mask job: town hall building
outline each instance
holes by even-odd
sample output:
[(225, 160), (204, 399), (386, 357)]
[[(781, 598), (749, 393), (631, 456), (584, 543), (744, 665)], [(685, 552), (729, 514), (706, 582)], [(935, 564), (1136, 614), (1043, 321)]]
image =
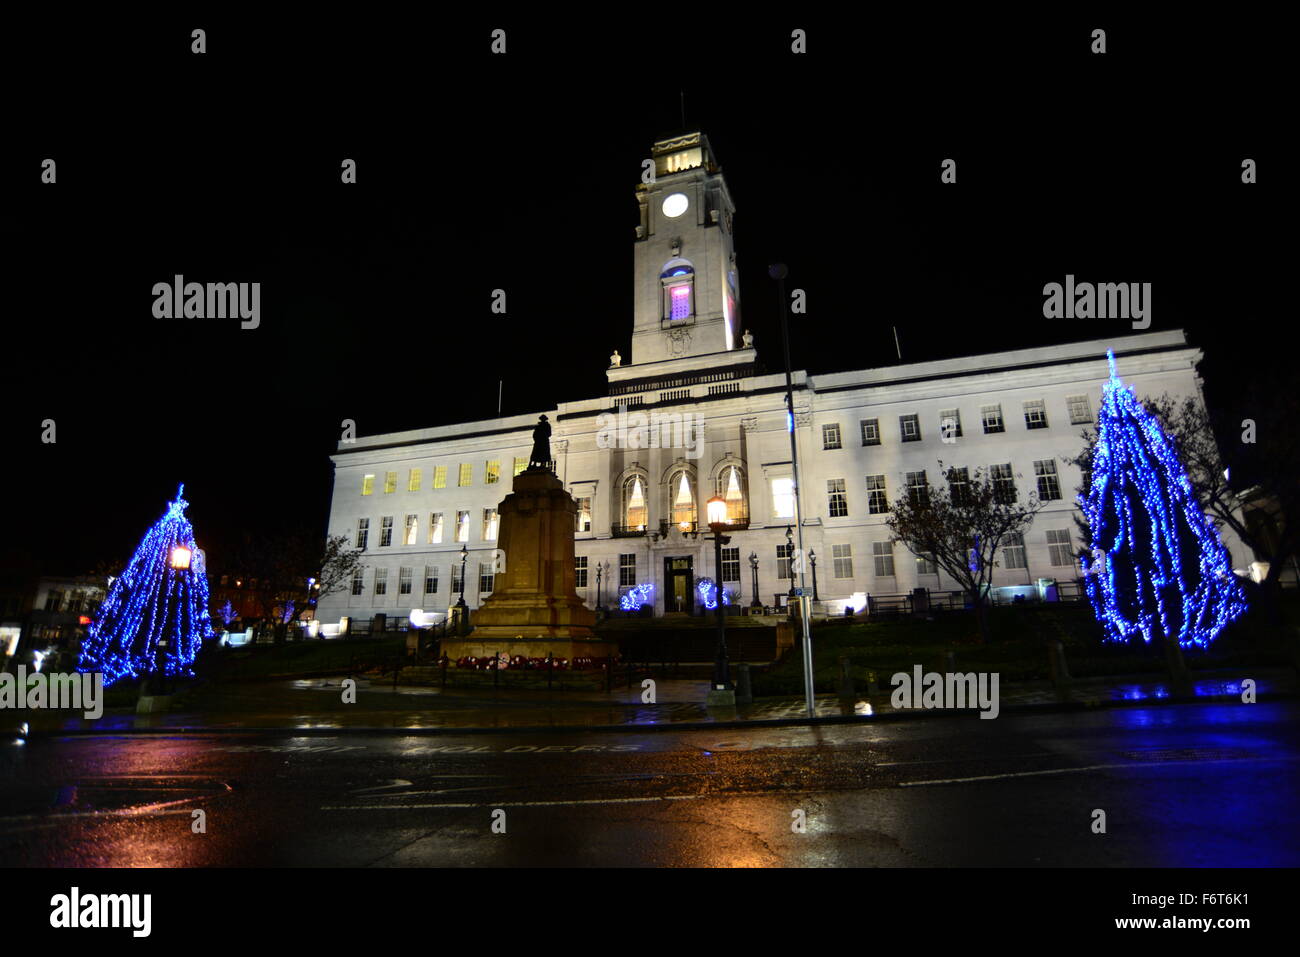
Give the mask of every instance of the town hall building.
[[(492, 591), (498, 566), (496, 509), (527, 462), (539, 414), (550, 420), (556, 474), (578, 504), (575, 532), (578, 593), (590, 607), (651, 604), (655, 613), (699, 614), (716, 570), (704, 504), (716, 495), (725, 499), (732, 528), (720, 575), (730, 604), (780, 608), (789, 592), (795, 509), (785, 375), (764, 372), (754, 342), (741, 323), (732, 198), (706, 136), (694, 133), (654, 143), (655, 181), (636, 190), (640, 211), (634, 245), (635, 295), (630, 357), (608, 357), (608, 394), (509, 417), (353, 439), (338, 446), (329, 531), (366, 550), (365, 566), (344, 589), (320, 599), (320, 621), (448, 611), (461, 594), (473, 609)], [(886, 522), (891, 501), (945, 479), (939, 468), (987, 469), (1009, 495), (1037, 494), (1044, 506), (1023, 538), (1002, 548), (993, 582), (996, 595), (1047, 597), (1079, 579), (1075, 492), (1082, 478), (1070, 460), (1082, 450), (1080, 431), (1094, 422), (1112, 348), (1124, 380), (1142, 396), (1201, 394), (1196, 368), (1202, 355), (1176, 330), (880, 368), (793, 377), (804, 547), (815, 564), (819, 605), (830, 615), (922, 589), (937, 595), (958, 587), (929, 560), (892, 541)], [(1224, 531), (1232, 562), (1240, 568), (1251, 561), (1243, 545)]]

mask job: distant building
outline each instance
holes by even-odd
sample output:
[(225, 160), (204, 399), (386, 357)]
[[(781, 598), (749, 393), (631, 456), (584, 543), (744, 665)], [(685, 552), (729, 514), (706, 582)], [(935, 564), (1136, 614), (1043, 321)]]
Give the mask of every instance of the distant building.
[[(551, 421), (557, 474), (578, 503), (576, 542), (578, 591), (592, 607), (600, 597), (608, 608), (637, 586), (646, 586), (656, 613), (700, 611), (699, 578), (717, 576), (703, 508), (715, 494), (723, 498), (736, 529), (723, 555), (722, 581), (739, 605), (752, 602), (751, 555), (758, 564), (758, 598), (764, 606), (780, 605), (791, 586), (788, 528), (795, 518), (784, 374), (765, 372), (741, 319), (731, 196), (705, 136), (693, 134), (655, 143), (656, 180), (637, 189), (640, 217), (636, 236), (631, 360), (609, 356), (607, 395), (499, 419), (360, 438), (338, 446), (329, 532), (366, 549), (366, 568), (344, 589), (320, 600), (320, 620), (445, 610), (457, 600), (465, 547), (465, 601), (473, 608), (495, 587), (498, 506), (529, 457), (532, 428), (543, 411)], [(1114, 349), (1121, 376), (1143, 396), (1199, 394), (1199, 352), (1176, 330), (820, 375), (794, 372), (794, 429), (798, 440), (805, 547), (815, 554), (819, 596), (831, 612), (863, 607), (867, 597), (959, 588), (930, 561), (891, 541), (886, 524), (890, 502), (944, 480), (939, 467), (990, 468), (1011, 495), (1035, 493), (1046, 503), (1027, 534), (1001, 551), (994, 587), (1035, 586), (1040, 578), (1074, 582), (1079, 576), (1074, 497), (1082, 476), (1069, 460), (1081, 451), (1080, 431), (1094, 423), (1107, 373), (1106, 350)], [(1238, 540), (1226, 540), (1234, 564), (1244, 569), (1252, 559)], [(791, 334), (834, 336), (834, 327), (803, 328), (795, 315)]]

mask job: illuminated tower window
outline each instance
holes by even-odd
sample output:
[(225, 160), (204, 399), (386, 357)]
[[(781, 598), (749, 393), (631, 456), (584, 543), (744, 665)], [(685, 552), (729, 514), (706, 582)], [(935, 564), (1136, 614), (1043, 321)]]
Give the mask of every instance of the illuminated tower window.
[(683, 470), (674, 479), (671, 486), (674, 490), (672, 509), (672, 520), (683, 530), (689, 530), (694, 526), (696, 519), (695, 500), (687, 473)]
[(625, 482), (624, 490), (625, 496), (624, 525), (631, 529), (644, 529), (647, 521), (647, 511), (644, 487), (640, 476), (633, 476)]
[(671, 293), (671, 311), (670, 318), (674, 320), (684, 319), (690, 317), (690, 287), (686, 285), (672, 286)]

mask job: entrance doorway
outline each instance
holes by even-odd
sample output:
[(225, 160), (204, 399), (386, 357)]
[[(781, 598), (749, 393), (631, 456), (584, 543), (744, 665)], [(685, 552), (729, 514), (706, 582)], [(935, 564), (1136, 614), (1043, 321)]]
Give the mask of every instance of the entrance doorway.
[(665, 593), (665, 613), (683, 613), (687, 615), (693, 615), (694, 594), (693, 556), (665, 557), (665, 579), (667, 586)]

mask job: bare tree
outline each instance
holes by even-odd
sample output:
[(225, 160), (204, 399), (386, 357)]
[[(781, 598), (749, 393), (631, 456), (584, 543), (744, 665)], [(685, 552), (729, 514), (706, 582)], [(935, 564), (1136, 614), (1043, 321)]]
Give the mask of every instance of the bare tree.
[(941, 461), (939, 467), (946, 484), (910, 489), (894, 503), (887, 523), (896, 541), (900, 541), (916, 555), (928, 557), (971, 595), (976, 609), (982, 640), (988, 641), (985, 602), (998, 552), (1010, 539), (1024, 534), (1041, 506), (1035, 492), (1022, 502), (1013, 483), (993, 478), (987, 469), (978, 467), (972, 475), (965, 469), (945, 469)]

